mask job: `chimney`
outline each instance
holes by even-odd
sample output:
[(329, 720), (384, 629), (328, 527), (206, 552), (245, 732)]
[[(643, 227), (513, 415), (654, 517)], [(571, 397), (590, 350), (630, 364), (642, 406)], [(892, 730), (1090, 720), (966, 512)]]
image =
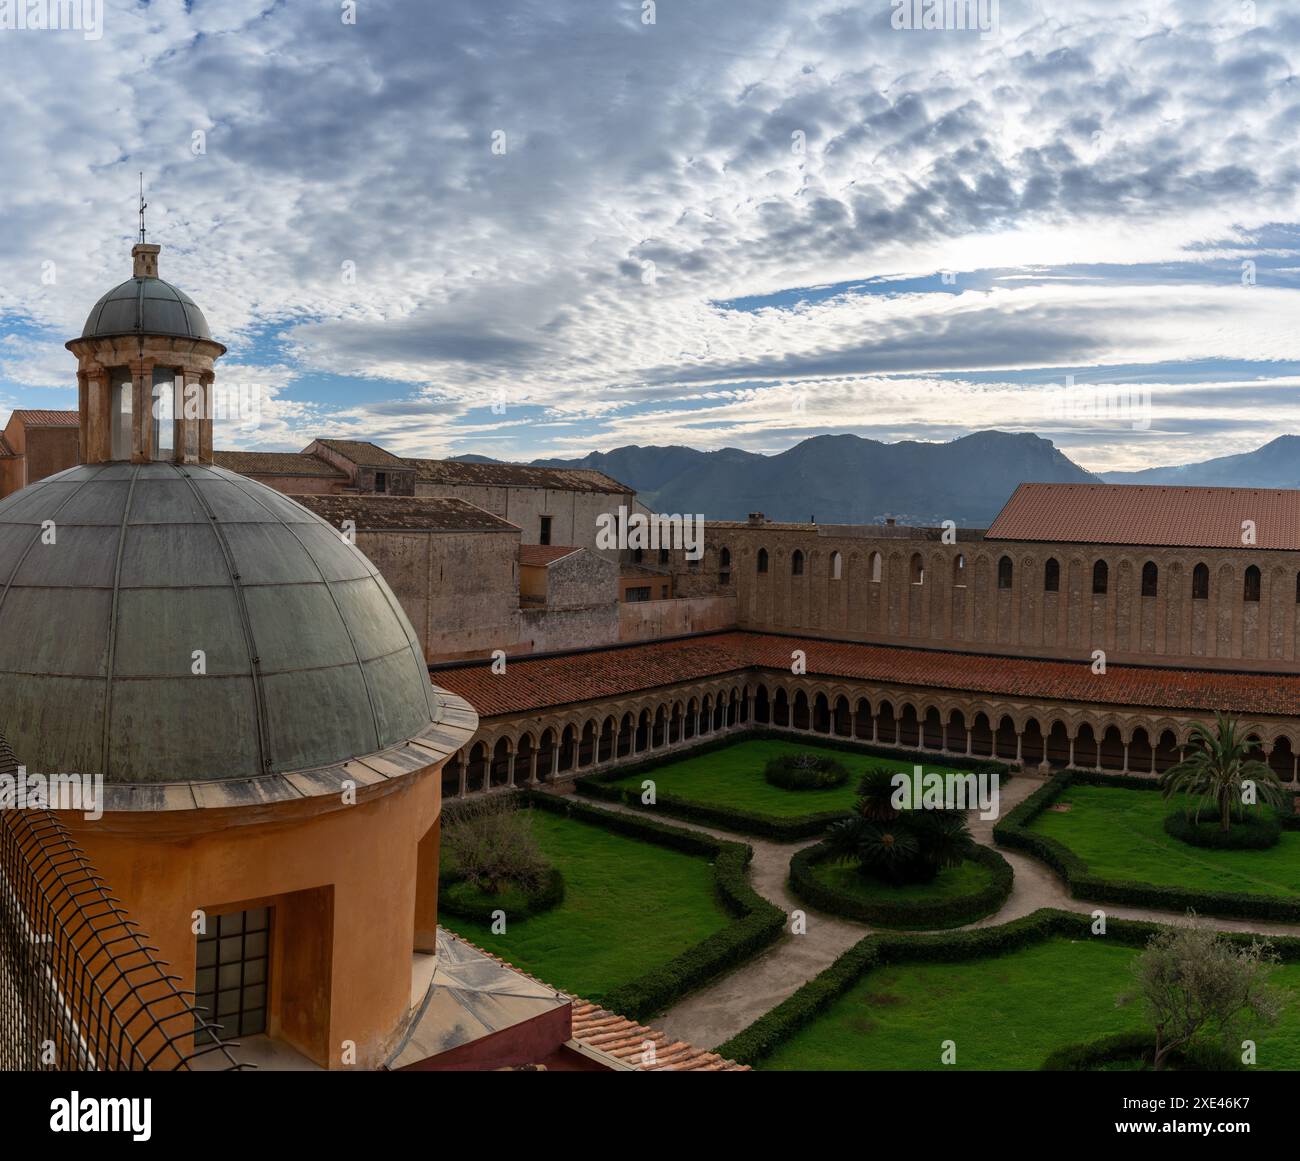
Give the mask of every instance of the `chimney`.
[(761, 512), (752, 512), (748, 514), (748, 524), (751, 526), (762, 526), (766, 521), (765, 515)]
[(133, 278), (158, 278), (158, 255), (160, 251), (160, 246), (154, 244), (138, 243), (132, 248), (133, 268)]

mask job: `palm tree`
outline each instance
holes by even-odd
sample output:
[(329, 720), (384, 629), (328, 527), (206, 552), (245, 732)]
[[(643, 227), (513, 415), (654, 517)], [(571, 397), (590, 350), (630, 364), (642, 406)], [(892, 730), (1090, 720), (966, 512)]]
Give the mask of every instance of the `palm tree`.
[(1163, 796), (1168, 798), (1181, 793), (1198, 799), (1194, 816), (1198, 822), (1201, 810), (1206, 803), (1214, 803), (1218, 809), (1221, 831), (1228, 832), (1231, 827), (1233, 807), (1244, 807), (1244, 783), (1253, 782), (1260, 800), (1278, 807), (1284, 799), (1284, 791), (1275, 773), (1267, 764), (1249, 756), (1257, 744), (1242, 733), (1238, 722), (1217, 711), (1213, 727), (1198, 722), (1193, 726), (1191, 737), (1193, 748), (1182, 761), (1169, 769), (1160, 777)]
[(841, 862), (858, 862), (863, 871), (876, 874), (891, 883), (900, 884), (914, 880), (921, 867), (919, 841), (909, 829), (899, 826), (872, 822), (858, 815), (832, 824), (827, 833), (827, 841), (834, 859)]
[(874, 766), (867, 769), (860, 781), (857, 792), (859, 797), (854, 807), (862, 817), (870, 820), (884, 822), (891, 821), (899, 816), (899, 811), (893, 804), (895, 771), (887, 767)]

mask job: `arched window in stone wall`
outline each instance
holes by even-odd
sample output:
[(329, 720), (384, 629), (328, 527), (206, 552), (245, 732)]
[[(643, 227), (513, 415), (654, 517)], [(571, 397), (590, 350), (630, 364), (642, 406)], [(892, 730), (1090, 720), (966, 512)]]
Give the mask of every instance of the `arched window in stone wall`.
[(800, 576), (804, 574), (804, 555), (802, 550), (796, 549), (791, 556), (791, 575), (796, 576)]
[(911, 557), (909, 565), (909, 579), (911, 584), (923, 584), (925, 573), (923, 559), (920, 553), (914, 553)]
[(730, 584), (731, 574), (731, 554), (729, 548), (725, 547), (720, 549), (719, 558), (719, 575), (718, 580), (720, 586), (725, 586)]
[(840, 552), (836, 551), (831, 554), (830, 560), (831, 580), (839, 580), (842, 578), (842, 556)]
[(1204, 563), (1198, 563), (1193, 570), (1192, 579), (1192, 600), (1207, 600), (1209, 595), (1209, 573), (1208, 566)]
[(1094, 565), (1092, 583), (1092, 591), (1094, 595), (1106, 594), (1108, 590), (1108, 564), (1103, 560), (1098, 560)]
[(953, 570), (952, 583), (954, 587), (966, 587), (966, 559), (964, 554), (958, 554), (953, 561)]
[(767, 574), (769, 565), (768, 551), (764, 548), (759, 548), (757, 555), (757, 565), (756, 569), (759, 574)]
[(1158, 589), (1158, 567), (1154, 562), (1148, 561), (1143, 565), (1141, 580), (1141, 597), (1156, 597)]
[(1258, 566), (1250, 565), (1245, 571), (1243, 589), (1243, 600), (1249, 602), (1260, 602), (1261, 586), (1261, 574)]
[(1010, 557), (1005, 555), (999, 558), (997, 576), (997, 588), (1002, 589), (1011, 589), (1013, 580), (1013, 564)]
[(870, 560), (870, 582), (877, 583), (881, 582), (882, 568), (882, 558), (880, 552), (876, 551), (871, 553)]
[(1060, 564), (1055, 558), (1050, 558), (1045, 562), (1044, 571), (1044, 580), (1043, 587), (1045, 592), (1059, 592), (1060, 586)]

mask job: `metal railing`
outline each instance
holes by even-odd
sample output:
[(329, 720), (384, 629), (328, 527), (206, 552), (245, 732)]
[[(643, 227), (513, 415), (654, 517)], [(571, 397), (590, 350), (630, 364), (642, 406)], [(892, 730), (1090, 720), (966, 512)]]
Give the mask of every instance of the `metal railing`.
[[(244, 1068), (199, 1011), (142, 932), (108, 888), (57, 815), (45, 810), (0, 809), (0, 1071), (35, 1070), (231, 1070)], [(0, 773), (17, 774), (17, 763), (0, 736)]]

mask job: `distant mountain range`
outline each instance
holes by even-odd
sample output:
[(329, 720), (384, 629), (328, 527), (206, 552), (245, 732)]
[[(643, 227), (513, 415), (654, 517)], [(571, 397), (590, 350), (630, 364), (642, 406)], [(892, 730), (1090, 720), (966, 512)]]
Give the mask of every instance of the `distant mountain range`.
[[(829, 523), (874, 523), (892, 517), (903, 523), (934, 525), (951, 518), (960, 526), (982, 527), (990, 523), (1021, 482), (1179, 484), (1300, 489), (1300, 436), (1282, 436), (1253, 452), (1174, 467), (1094, 474), (1076, 464), (1047, 440), (1036, 435), (983, 431), (945, 443), (902, 442), (889, 444), (848, 434), (812, 437), (777, 455), (763, 455), (732, 448), (704, 452), (682, 446), (627, 446), (574, 459), (551, 458), (532, 461), (536, 466), (592, 468), (634, 487), (647, 505), (661, 512), (702, 512), (708, 519), (740, 519), (759, 510), (772, 520)], [(492, 462), (483, 456), (462, 456), (463, 460)]]
[(1283, 435), (1251, 452), (1215, 458), (1191, 464), (1134, 471), (1104, 473), (1101, 479), (1113, 483), (1300, 489), (1300, 435)]

